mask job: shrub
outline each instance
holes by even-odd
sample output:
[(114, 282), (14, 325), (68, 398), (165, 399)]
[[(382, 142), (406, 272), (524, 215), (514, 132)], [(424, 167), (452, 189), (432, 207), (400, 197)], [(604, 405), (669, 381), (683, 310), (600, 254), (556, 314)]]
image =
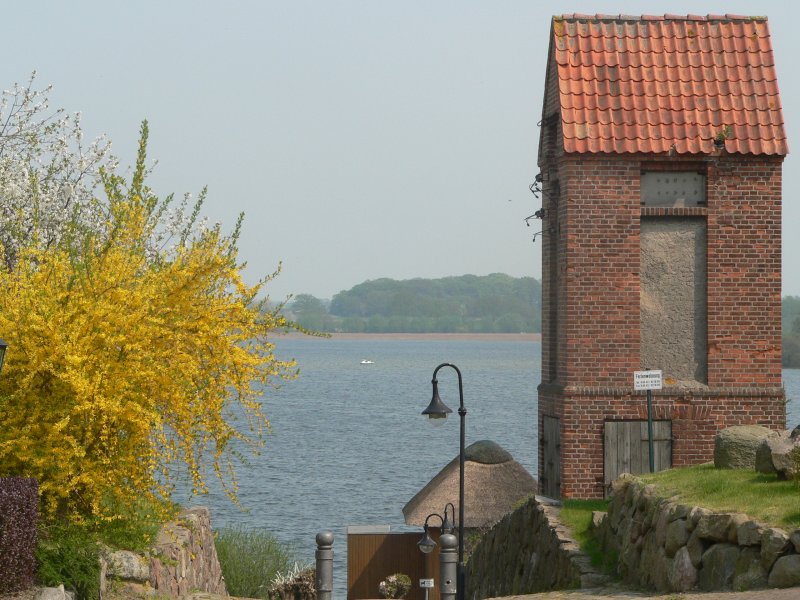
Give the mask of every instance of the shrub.
[(269, 589), (269, 598), (272, 600), (310, 600), (316, 598), (316, 571), (314, 567), (306, 566), (301, 566), (295, 563), (293, 568), (286, 572), (277, 574), (275, 579), (272, 585)]
[(379, 594), (381, 598), (394, 599), (404, 598), (411, 589), (411, 580), (409, 576), (403, 573), (396, 573), (389, 576), (379, 584)]
[(220, 529), (215, 534), (215, 545), (228, 592), (232, 596), (269, 599), (270, 586), (278, 575), (289, 570), (293, 561), (293, 550), (288, 546), (278, 541), (272, 534), (260, 529), (247, 529), (239, 526)]
[(95, 527), (99, 541), (115, 549), (142, 552), (152, 547), (163, 523), (172, 519), (178, 514), (179, 507), (172, 503), (156, 501), (143, 496), (131, 503), (118, 503), (112, 498), (105, 501), (103, 512), (113, 516), (109, 518), (96, 520)]
[(782, 339), (782, 367), (787, 368), (800, 368), (800, 334), (793, 333), (788, 335), (784, 335)]
[[(190, 480), (194, 492), (204, 493), (208, 477), (217, 476), (231, 496), (235, 495), (235, 464), (240, 453), (260, 448), (269, 425), (262, 406), (263, 391), (273, 379), (293, 376), (293, 363), (278, 360), (268, 339), (274, 329), (288, 325), (277, 309), (267, 309), (266, 298), (259, 299), (269, 276), (253, 285), (245, 283), (237, 254), (238, 224), (231, 235), (194, 223), (199, 202), (185, 226), (160, 238), (164, 230), (172, 231), (168, 215), (169, 199), (159, 200), (145, 184), (147, 124), (143, 123), (136, 165), (129, 183), (111, 172), (100, 172), (106, 198), (96, 216), (102, 225), (92, 233), (77, 227), (68, 231), (70, 243), (41, 246), (35, 235), (17, 248), (12, 268), (0, 268), (0, 330), (15, 352), (8, 357), (0, 384), (0, 475), (25, 473), (38, 478), (42, 512), (48, 516), (76, 521), (89, 517), (114, 517), (104, 510), (107, 498), (133, 503), (142, 496), (169, 498), (175, 476), (182, 471)], [(162, 239), (165, 245), (153, 248), (154, 239)]]
[(69, 524), (61, 524), (40, 528), (41, 538), (35, 555), (39, 564), (38, 573), (38, 580), (41, 585), (56, 586), (63, 583), (66, 589), (75, 592), (77, 600), (98, 600), (100, 596), (99, 583), (100, 575), (99, 550), (96, 534), (87, 525)]
[(114, 517), (102, 519), (85, 519), (78, 523), (51, 520), (40, 524), (39, 544), (36, 550), (36, 557), (39, 563), (38, 580), (41, 585), (55, 586), (63, 583), (67, 589), (76, 593), (78, 600), (93, 600), (99, 598), (99, 560), (101, 543), (116, 550), (144, 551), (152, 547), (165, 515), (171, 518), (177, 509), (171, 505), (154, 504), (145, 497), (132, 504), (116, 504), (112, 498), (104, 502), (104, 509)]
[(37, 523), (38, 487), (36, 480), (22, 477), (8, 477), (0, 479), (0, 592), (9, 592), (22, 590), (33, 585), (35, 570), (36, 524)]

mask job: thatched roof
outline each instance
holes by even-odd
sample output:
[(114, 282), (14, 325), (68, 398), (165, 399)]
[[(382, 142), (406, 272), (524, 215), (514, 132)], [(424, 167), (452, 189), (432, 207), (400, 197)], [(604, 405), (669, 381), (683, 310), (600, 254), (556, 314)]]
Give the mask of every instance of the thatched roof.
[[(465, 527), (482, 527), (492, 525), (513, 509), (514, 504), (537, 491), (537, 481), (506, 451), (493, 441), (483, 440), (474, 443), (465, 449)], [(406, 524), (422, 526), (427, 516), (432, 513), (442, 514), (446, 503), (451, 502), (456, 508), (456, 522), (458, 517), (459, 462), (458, 455), (444, 468), (402, 508)], [(438, 520), (428, 523), (438, 526)]]

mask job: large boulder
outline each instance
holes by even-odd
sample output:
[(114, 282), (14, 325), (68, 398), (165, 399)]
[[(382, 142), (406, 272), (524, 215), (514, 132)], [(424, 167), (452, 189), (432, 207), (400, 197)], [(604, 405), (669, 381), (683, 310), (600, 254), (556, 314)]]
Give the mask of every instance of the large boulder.
[(712, 545), (702, 556), (702, 567), (699, 572), (698, 581), (698, 586), (704, 591), (731, 590), (740, 551), (738, 546), (728, 543), (719, 543)]
[(771, 587), (790, 587), (800, 585), (800, 555), (796, 554), (780, 557), (776, 562), (769, 575), (768, 584)]
[(692, 563), (687, 548), (684, 546), (677, 551), (674, 558), (670, 563), (668, 577), (669, 586), (672, 591), (683, 592), (690, 590), (696, 585), (698, 574), (697, 570)]
[(791, 432), (781, 432), (776, 436), (765, 438), (759, 446), (756, 455), (756, 471), (763, 473), (776, 473), (780, 479), (787, 479), (800, 477), (800, 426)]
[(756, 466), (756, 454), (759, 447), (765, 439), (776, 437), (778, 433), (766, 427), (759, 425), (745, 425), (743, 426), (735, 426), (720, 430), (715, 436), (714, 463), (716, 468), (726, 468), (744, 470), (753, 470)]
[(789, 535), (781, 529), (772, 527), (765, 529), (762, 535), (761, 552), (761, 562), (765, 569), (769, 571), (773, 566), (778, 558), (785, 554), (791, 544)]
[(44, 587), (38, 590), (34, 596), (34, 600), (74, 600), (74, 593), (70, 591), (65, 591), (64, 585), (62, 584), (57, 587)]
[(149, 559), (130, 551), (115, 551), (109, 553), (107, 559), (107, 575), (114, 579), (138, 582), (143, 583), (149, 582), (150, 578), (150, 563)]
[(736, 566), (732, 587), (734, 591), (741, 591), (765, 587), (767, 583), (768, 572), (763, 566), (760, 559), (760, 553), (758, 549), (753, 547), (748, 547), (741, 550)]
[(679, 519), (670, 523), (666, 528), (665, 543), (665, 550), (668, 557), (675, 557), (678, 550), (685, 546), (689, 538), (689, 533), (687, 527), (686, 519)]

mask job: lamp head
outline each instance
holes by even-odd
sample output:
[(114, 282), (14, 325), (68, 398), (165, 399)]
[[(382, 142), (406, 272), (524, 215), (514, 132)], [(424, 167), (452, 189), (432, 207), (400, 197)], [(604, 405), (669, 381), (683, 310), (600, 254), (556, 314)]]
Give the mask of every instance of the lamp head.
[(431, 517), (437, 517), (444, 525), (444, 518), (437, 513), (431, 513), (426, 518), (424, 524), (424, 534), (417, 545), (423, 553), (428, 554), (432, 552), (436, 545), (436, 542), (431, 537), (429, 533), (429, 527), (428, 522)]
[(429, 534), (427, 525), (426, 524), (423, 537), (419, 541), (417, 545), (421, 551), (425, 554), (429, 554), (435, 549), (436, 543)]
[(433, 391), (432, 398), (429, 405), (421, 414), (428, 416), (429, 420), (432, 424), (441, 424), (448, 414), (454, 412), (448, 406), (444, 404), (439, 395), (438, 388), (438, 381), (433, 378), (432, 383)]

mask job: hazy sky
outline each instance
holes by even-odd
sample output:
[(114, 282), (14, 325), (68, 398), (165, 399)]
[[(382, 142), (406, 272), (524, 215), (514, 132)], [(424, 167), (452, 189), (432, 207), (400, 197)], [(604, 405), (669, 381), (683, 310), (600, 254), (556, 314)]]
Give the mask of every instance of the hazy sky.
[[(107, 133), (124, 164), (132, 162), (140, 121), (147, 117), (151, 126), (150, 156), (160, 162), (150, 182), (159, 194), (196, 192), (208, 184), (207, 216), (232, 227), (240, 210), (246, 213), (240, 248), (251, 282), (283, 262), (283, 273), (268, 288), (274, 300), (297, 292), (326, 297), (368, 279), (425, 277), (500, 272), (541, 277), (540, 246), (522, 220), (541, 206), (527, 189), (535, 175), (550, 16), (563, 13), (688, 14), (766, 14), (769, 18), (790, 148), (799, 149), (800, 77), (793, 67), (800, 56), (799, 4), (785, 1), (671, 2), (395, 1), (306, 2), (161, 0), (48, 2), (31, 0), (4, 5), (3, 89), (38, 70), (40, 84), (53, 83), (53, 104), (82, 113), (87, 134)], [(784, 294), (800, 295), (800, 161), (791, 153), (784, 163)]]

